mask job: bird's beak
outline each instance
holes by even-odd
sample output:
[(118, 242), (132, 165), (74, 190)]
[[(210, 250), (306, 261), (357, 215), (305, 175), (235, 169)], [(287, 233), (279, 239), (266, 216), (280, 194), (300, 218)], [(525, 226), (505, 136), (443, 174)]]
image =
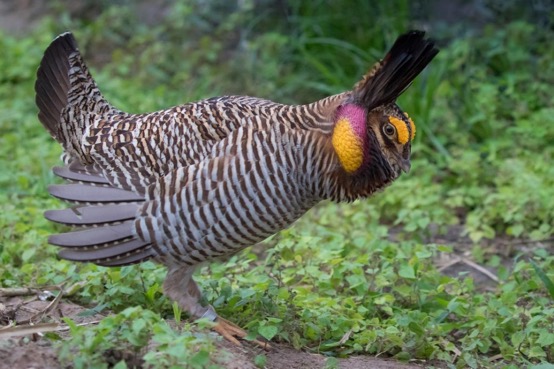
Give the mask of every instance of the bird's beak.
[(401, 159), (399, 162), (400, 167), (403, 172), (408, 173), (409, 173), (411, 166), (411, 164), (409, 160), (407, 159)]

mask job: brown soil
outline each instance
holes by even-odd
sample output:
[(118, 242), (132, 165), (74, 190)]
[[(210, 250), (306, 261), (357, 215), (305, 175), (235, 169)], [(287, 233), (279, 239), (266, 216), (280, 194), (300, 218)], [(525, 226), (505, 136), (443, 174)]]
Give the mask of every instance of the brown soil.
[[(0, 369), (41, 369), (45, 368), (52, 369), (62, 368), (57, 358), (56, 352), (48, 341), (27, 342), (23, 339), (18, 339), (0, 340)], [(322, 355), (302, 352), (282, 345), (273, 345), (272, 350), (266, 353), (267, 361), (266, 369), (322, 369), (326, 367), (327, 358)], [(359, 369), (405, 369), (424, 368), (420, 365), (400, 363), (390, 360), (364, 356), (358, 356), (338, 360), (338, 368)], [(233, 354), (226, 367), (230, 369), (258, 369), (253, 363), (253, 358), (259, 353), (247, 347), (238, 347), (226, 343), (222, 345)]]
[[(328, 358), (322, 355), (299, 351), (284, 345), (278, 345), (272, 344), (272, 349), (265, 354), (267, 358), (267, 364), (265, 368), (270, 369), (325, 369)], [(344, 359), (337, 359), (338, 364), (337, 368), (346, 369), (365, 369), (369, 368), (376, 369), (407, 369), (422, 368), (425, 366), (414, 364), (400, 363), (396, 361), (366, 356), (357, 356)], [(260, 352), (247, 348), (228, 347), (231, 345), (226, 343), (226, 348), (233, 353), (233, 361), (228, 368), (236, 369), (257, 369), (253, 363), (253, 359)]]

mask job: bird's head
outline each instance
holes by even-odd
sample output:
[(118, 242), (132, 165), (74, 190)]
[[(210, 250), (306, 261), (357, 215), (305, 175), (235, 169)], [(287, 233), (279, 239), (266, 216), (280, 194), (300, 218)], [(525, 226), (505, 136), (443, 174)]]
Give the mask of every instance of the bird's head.
[(378, 170), (379, 177), (385, 177), (394, 179), (400, 175), (401, 171), (408, 172), (410, 168), (410, 160), (411, 142), (415, 136), (416, 128), (411, 118), (394, 103), (376, 108), (368, 112), (365, 108), (355, 104), (344, 104), (337, 109), (332, 139), (333, 146), (343, 168), (349, 174), (356, 175)]
[(397, 106), (396, 100), (438, 52), (431, 40), (424, 38), (424, 32), (412, 31), (399, 37), (384, 59), (375, 65), (354, 88), (349, 96), (335, 111), (335, 124), (332, 136), (332, 144), (343, 170), (348, 174), (355, 177), (362, 176), (376, 183), (389, 183), (400, 175), (401, 171), (408, 172), (410, 168), (410, 160), (411, 144), (415, 136), (416, 128), (411, 118)]

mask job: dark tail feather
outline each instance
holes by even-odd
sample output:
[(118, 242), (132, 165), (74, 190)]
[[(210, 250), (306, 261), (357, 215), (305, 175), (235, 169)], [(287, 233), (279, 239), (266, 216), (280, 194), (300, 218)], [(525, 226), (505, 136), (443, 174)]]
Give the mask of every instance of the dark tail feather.
[(95, 186), (84, 184), (64, 184), (60, 185), (50, 185), (48, 188), (49, 193), (53, 196), (66, 201), (81, 203), (104, 203), (125, 202), (144, 201), (144, 196), (135, 193), (127, 190), (105, 186)]
[(156, 255), (151, 243), (141, 240), (134, 231), (134, 222), (144, 197), (134, 192), (113, 187), (108, 184), (104, 176), (91, 166), (83, 166), (74, 161), (63, 167), (55, 168), (54, 172), (61, 177), (75, 182), (71, 184), (50, 186), (49, 190), (52, 195), (67, 201), (88, 203), (61, 210), (50, 210), (45, 212), (45, 217), (52, 221), (71, 226), (81, 226), (75, 231), (49, 236), (49, 243), (63, 248), (58, 255), (62, 258), (82, 262), (91, 262), (105, 266), (119, 266), (132, 264), (147, 260)]
[(120, 224), (107, 226), (86, 228), (86, 229), (61, 234), (51, 235), (48, 240), (50, 244), (63, 247), (99, 247), (123, 241), (132, 237), (133, 222), (129, 221)]
[(124, 221), (134, 219), (139, 207), (138, 203), (127, 203), (125, 204), (117, 204), (89, 206), (77, 206), (70, 208), (58, 210), (49, 210), (44, 213), (45, 218), (51, 221), (67, 225), (84, 226), (95, 226)]
[(105, 178), (99, 174), (83, 171), (73, 170), (68, 167), (53, 167), (53, 173), (57, 176), (69, 181), (78, 182), (82, 183), (83, 182), (108, 185), (109, 181)]
[(146, 261), (156, 256), (154, 251), (151, 245), (138, 249), (133, 252), (129, 252), (124, 255), (119, 255), (115, 257), (95, 261), (95, 264), (102, 266), (111, 267), (130, 265)]
[(74, 53), (78, 53), (78, 49), (77, 44), (72, 34), (68, 32), (58, 36), (50, 45), (46, 50), (43, 57), (37, 73), (37, 80), (35, 84), (36, 98), (36, 103), (39, 109), (38, 118), (56, 140), (60, 141), (59, 123), (62, 110), (65, 108), (68, 102), (68, 95), (71, 85), (69, 77), (70, 63), (70, 56)]
[[(83, 262), (92, 262), (99, 265), (112, 266), (118, 266), (131, 264), (144, 261), (154, 256), (154, 253), (150, 243), (135, 238), (123, 241), (110, 243), (103, 246), (94, 245), (95, 247), (79, 245), (66, 246), (59, 252), (59, 256), (67, 260)], [(70, 235), (77, 232), (73, 232), (63, 235)]]
[(439, 51), (435, 46), (434, 41), (424, 38), (426, 32), (420, 31), (411, 31), (400, 36), (394, 44), (383, 60), (379, 63), (355, 86), (354, 93), (357, 102), (366, 107), (370, 110), (378, 106), (394, 102), (409, 86), (413, 81), (430, 62), (436, 55)]
[[(36, 98), (36, 103), (39, 109), (38, 117), (41, 122), (55, 139), (62, 144), (69, 158), (77, 158), (84, 163), (90, 162), (88, 155), (84, 150), (81, 142), (83, 133), (87, 126), (97, 120), (112, 114), (120, 114), (123, 118), (126, 114), (114, 108), (105, 100), (89, 72), (79, 52), (76, 41), (72, 34), (68, 32), (57, 37), (46, 49), (37, 73), (37, 80), (35, 84)], [(78, 111), (79, 114), (71, 115), (72, 111)]]

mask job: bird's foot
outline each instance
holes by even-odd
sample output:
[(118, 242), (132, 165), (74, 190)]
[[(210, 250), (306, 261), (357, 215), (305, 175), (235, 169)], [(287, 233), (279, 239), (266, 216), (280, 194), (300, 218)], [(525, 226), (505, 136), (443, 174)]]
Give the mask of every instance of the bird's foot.
[[(236, 345), (240, 346), (241, 344), (237, 337), (244, 340), (248, 333), (235, 324), (225, 319), (218, 316), (215, 321), (216, 325), (213, 329), (226, 339)], [(267, 342), (263, 342), (256, 339), (249, 341), (262, 348), (266, 350), (270, 350), (271, 346)]]

